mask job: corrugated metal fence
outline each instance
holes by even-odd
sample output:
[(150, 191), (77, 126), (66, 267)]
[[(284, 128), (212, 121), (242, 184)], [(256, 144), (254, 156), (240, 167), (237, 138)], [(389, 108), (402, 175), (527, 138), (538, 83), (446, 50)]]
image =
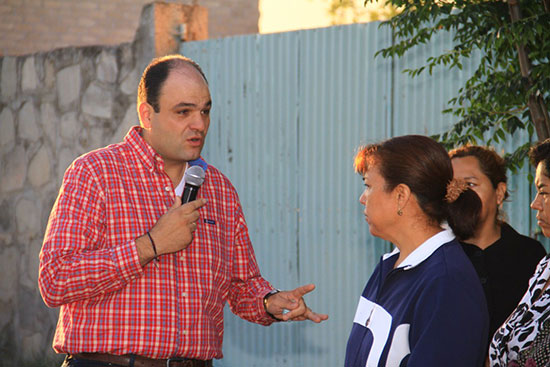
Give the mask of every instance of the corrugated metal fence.
[[(451, 117), (440, 114), (446, 104), (470, 74), (475, 60), (460, 73), (437, 69), (432, 76), (425, 74), (413, 79), (402, 73), (402, 69), (421, 65), (428, 56), (452, 47), (450, 37), (441, 37), (429, 45), (393, 62), (373, 54), (391, 43), (391, 34), (388, 28), (371, 23), (268, 35), (242, 36), (183, 44), (181, 52), (197, 61), (208, 76), (214, 105), (211, 125), (203, 156), (230, 178), (239, 192), (262, 274), (277, 287), (287, 289), (312, 282), (318, 286), (306, 299), (311, 309), (331, 315), (324, 324), (302, 323), (277, 324), (267, 328), (251, 324), (237, 318), (226, 308), (224, 359), (215, 362), (215, 366), (248, 367), (302, 366), (331, 367), (343, 365), (346, 344), (359, 296), (380, 255), (390, 250), (390, 245), (370, 235), (358, 199), (363, 189), (360, 177), (353, 172), (353, 157), (358, 145), (408, 133), (433, 134), (443, 131), (452, 123)], [(514, 201), (508, 206), (510, 220), (518, 230), (527, 233), (530, 227), (529, 188), (524, 171), (522, 175), (511, 180)]]

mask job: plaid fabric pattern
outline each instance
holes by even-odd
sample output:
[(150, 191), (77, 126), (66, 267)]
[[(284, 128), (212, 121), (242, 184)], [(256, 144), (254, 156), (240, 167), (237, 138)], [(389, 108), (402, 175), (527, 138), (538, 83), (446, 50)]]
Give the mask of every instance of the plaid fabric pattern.
[(212, 166), (208, 167), (205, 181), (198, 194), (209, 201), (200, 211), (200, 219), (191, 244), (183, 251), (161, 256), (158, 269), (152, 261), (144, 267), (140, 266), (134, 239), (146, 233), (176, 200), (172, 183), (165, 172), (162, 158), (140, 137), (140, 127), (133, 127), (121, 143), (91, 152), (77, 159), (66, 171), (62, 186), (50, 216), (40, 257), (39, 286), (44, 302), (51, 307), (61, 307), (53, 344), (55, 351), (62, 353), (100, 352), (116, 354), (133, 353), (152, 358), (168, 358), (174, 356), (202, 359), (222, 358), (223, 308), (226, 301), (234, 313), (251, 322), (267, 325), (273, 322), (263, 309), (262, 299), (273, 288), (260, 274), (237, 193), (228, 179)]

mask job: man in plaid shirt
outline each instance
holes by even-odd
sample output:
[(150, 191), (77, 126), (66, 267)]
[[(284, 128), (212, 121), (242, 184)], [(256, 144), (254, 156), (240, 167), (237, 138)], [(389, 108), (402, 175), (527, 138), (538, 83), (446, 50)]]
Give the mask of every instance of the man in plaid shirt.
[[(312, 284), (289, 291), (277, 291), (260, 275), (237, 193), (227, 178), (200, 158), (210, 120), (211, 99), (207, 81), (199, 66), (191, 60), (178, 54), (153, 60), (144, 72), (138, 90), (138, 109), (141, 125), (132, 128), (121, 143), (93, 151), (78, 158), (66, 171), (59, 194), (50, 216), (40, 257), (39, 287), (45, 304), (61, 308), (53, 344), (54, 351), (68, 354), (62, 366), (212, 366), (212, 358), (222, 358), (223, 322), (223, 307), (226, 301), (234, 313), (251, 322), (268, 325), (275, 321), (308, 320), (319, 323), (329, 316), (312, 312), (301, 297), (314, 289)], [(206, 169), (206, 176), (197, 200), (182, 205), (180, 198), (184, 185), (183, 179), (186, 168), (198, 160)]]

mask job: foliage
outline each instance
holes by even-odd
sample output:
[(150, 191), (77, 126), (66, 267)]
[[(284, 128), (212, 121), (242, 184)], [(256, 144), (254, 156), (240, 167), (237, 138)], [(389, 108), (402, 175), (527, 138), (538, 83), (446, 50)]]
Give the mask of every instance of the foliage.
[[(508, 139), (520, 130), (527, 129), (531, 140), (535, 127), (527, 105), (528, 95), (536, 93), (548, 102), (550, 87), (550, 15), (543, 4), (549, 0), (518, 0), (522, 18), (512, 23), (508, 3), (500, 0), (387, 0), (402, 12), (381, 24), (392, 27), (394, 39), (392, 46), (379, 51), (384, 57), (400, 57), (415, 46), (428, 43), (436, 33), (447, 31), (453, 35), (454, 47), (438, 56), (428, 58), (425, 65), (417, 69), (405, 70), (413, 77), (427, 70), (431, 74), (434, 67), (442, 66), (451, 69), (462, 69), (462, 63), (476, 52), (481, 53), (481, 60), (473, 75), (449, 102), (451, 107), (443, 112), (454, 114), (460, 119), (450, 130), (435, 137), (443, 142), (448, 148), (468, 143), (477, 144), (483, 142), (488, 145)], [(514, 172), (523, 165), (529, 145), (528, 141), (506, 157), (510, 167)], [(517, 49), (517, 45), (524, 45), (532, 65), (530, 78), (522, 78)], [(366, 5), (371, 0), (364, 0)]]

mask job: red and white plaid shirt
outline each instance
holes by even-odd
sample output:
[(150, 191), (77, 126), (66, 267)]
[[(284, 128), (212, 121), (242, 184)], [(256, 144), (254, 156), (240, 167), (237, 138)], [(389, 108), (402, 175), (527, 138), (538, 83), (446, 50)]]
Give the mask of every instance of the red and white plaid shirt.
[(45, 303), (51, 307), (62, 306), (52, 347), (60, 353), (99, 352), (117, 354), (132, 354), (161, 359), (177, 356), (201, 359), (222, 358), (223, 308), (226, 300), (234, 313), (247, 320), (267, 326), (273, 321), (263, 309), (263, 296), (273, 288), (260, 274), (237, 193), (227, 178), (210, 165), (198, 196), (208, 198), (206, 206), (200, 209), (200, 217), (193, 241), (185, 250), (161, 256), (158, 269), (152, 261), (144, 267), (140, 265), (134, 239), (146, 233), (171, 206), (176, 198), (171, 180), (164, 171), (163, 159), (140, 137), (140, 127), (133, 127), (121, 143), (91, 152), (77, 159), (67, 170), (56, 202), (51, 213), (40, 257), (39, 287)]

